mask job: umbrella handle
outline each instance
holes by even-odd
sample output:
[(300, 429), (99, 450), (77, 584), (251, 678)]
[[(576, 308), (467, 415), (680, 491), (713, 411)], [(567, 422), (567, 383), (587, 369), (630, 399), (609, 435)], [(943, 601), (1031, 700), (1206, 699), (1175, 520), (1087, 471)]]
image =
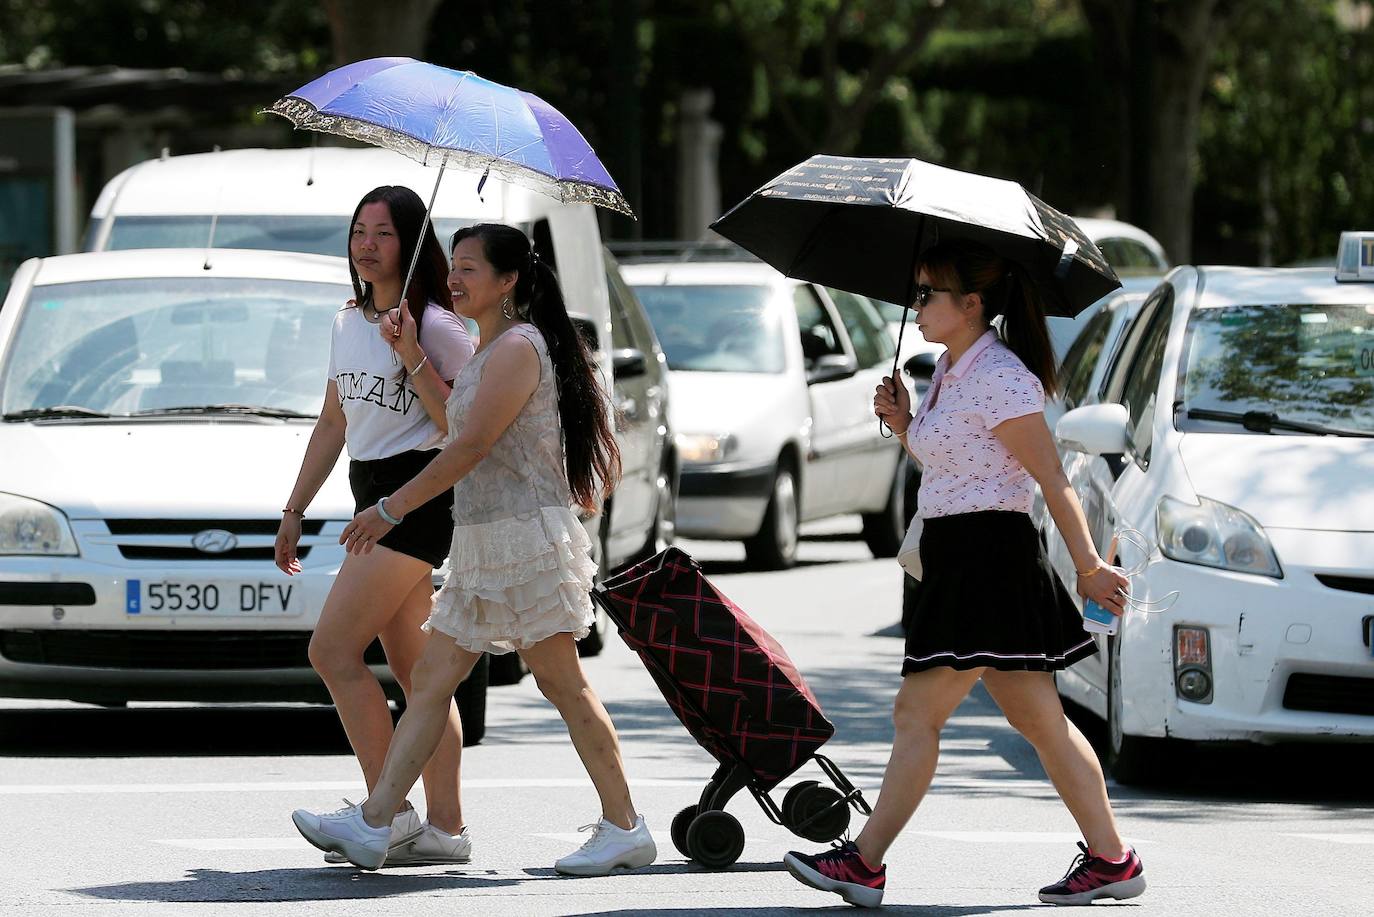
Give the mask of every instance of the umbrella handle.
[[(894, 381), (898, 380), (899, 364), (902, 343), (907, 315), (910, 310), (910, 302), (903, 306), (902, 320), (899, 329), (899, 333), (891, 377)], [(880, 435), (885, 438), (891, 438), (895, 435), (881, 418), (878, 420)]]

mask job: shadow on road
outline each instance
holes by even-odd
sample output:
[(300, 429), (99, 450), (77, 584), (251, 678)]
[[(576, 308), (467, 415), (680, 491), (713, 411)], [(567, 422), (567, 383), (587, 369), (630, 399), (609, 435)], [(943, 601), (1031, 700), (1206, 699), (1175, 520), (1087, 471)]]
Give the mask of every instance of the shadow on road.
[[(1000, 914), (1010, 911), (1033, 910), (1046, 910), (1045, 904), (999, 904), (982, 906), (918, 905), (884, 905), (881, 911), (882, 915), (909, 915), (913, 917), (973, 917), (986, 914)], [(764, 907), (715, 908), (709, 907), (694, 908), (622, 909), (587, 912), (582, 917), (634, 917), (638, 915), (660, 917), (668, 915), (703, 915), (707, 917), (759, 917), (777, 914), (783, 907)], [(790, 915), (855, 913), (853, 906), (840, 902), (833, 906), (804, 908), (788, 907), (784, 911)], [(1135, 905), (1116, 902), (1114, 907)]]
[(486, 889), (511, 886), (542, 880), (514, 878), (480, 870), (409, 875), (395, 872), (369, 873), (347, 868), (313, 868), (251, 870), (236, 872), (212, 869), (191, 869), (183, 880), (132, 882), (67, 889), (72, 893), (111, 901), (175, 903), (292, 902), (387, 898), (400, 895)]

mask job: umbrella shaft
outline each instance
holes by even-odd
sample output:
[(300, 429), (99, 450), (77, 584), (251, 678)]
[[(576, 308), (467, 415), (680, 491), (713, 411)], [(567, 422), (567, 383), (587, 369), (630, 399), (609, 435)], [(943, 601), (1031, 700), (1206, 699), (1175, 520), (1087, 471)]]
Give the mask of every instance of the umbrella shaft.
[(446, 151), (440, 166), (436, 181), (428, 203), (424, 219), (421, 224), (420, 233), (417, 239), (409, 268), (403, 284), (401, 295), (403, 299), (408, 295), (411, 281), (417, 264), (425, 235), (425, 227), (429, 220), (448, 158), (448, 152)]

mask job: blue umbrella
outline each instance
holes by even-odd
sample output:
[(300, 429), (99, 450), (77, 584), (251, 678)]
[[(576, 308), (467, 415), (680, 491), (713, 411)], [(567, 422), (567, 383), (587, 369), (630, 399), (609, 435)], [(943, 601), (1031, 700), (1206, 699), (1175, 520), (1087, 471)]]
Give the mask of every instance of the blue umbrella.
[[(268, 111), (289, 118), (296, 127), (341, 135), (397, 151), (426, 165), (440, 165), (430, 209), (446, 166), (453, 165), (482, 172), (478, 194), (490, 173), (561, 201), (591, 203), (634, 217), (633, 211), (587, 141), (567, 118), (538, 96), (476, 76), (404, 57), (366, 59), (335, 69), (275, 102)], [(404, 288), (408, 288), (414, 260)]]

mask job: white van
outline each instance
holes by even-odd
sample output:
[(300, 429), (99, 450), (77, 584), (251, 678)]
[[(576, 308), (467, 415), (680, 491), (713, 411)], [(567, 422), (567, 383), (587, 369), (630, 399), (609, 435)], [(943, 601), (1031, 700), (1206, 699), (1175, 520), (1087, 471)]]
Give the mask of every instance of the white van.
[[(347, 257), (348, 221), (362, 196), (380, 184), (407, 185), (428, 202), (439, 172), (436, 167), (425, 167), (397, 153), (376, 148), (319, 147), (295, 149), (243, 149), (163, 157), (134, 165), (108, 181), (91, 210), (83, 247), (86, 251), (203, 247), (288, 251)], [(596, 322), (601, 353), (610, 353), (610, 314), (599, 228), (592, 204), (563, 204), (549, 197), (490, 177), (478, 195), (479, 173), (449, 167), (445, 170), (433, 208), (433, 220), (442, 244), (459, 227), (485, 221), (508, 223), (526, 231), (558, 274), (570, 309)]]

